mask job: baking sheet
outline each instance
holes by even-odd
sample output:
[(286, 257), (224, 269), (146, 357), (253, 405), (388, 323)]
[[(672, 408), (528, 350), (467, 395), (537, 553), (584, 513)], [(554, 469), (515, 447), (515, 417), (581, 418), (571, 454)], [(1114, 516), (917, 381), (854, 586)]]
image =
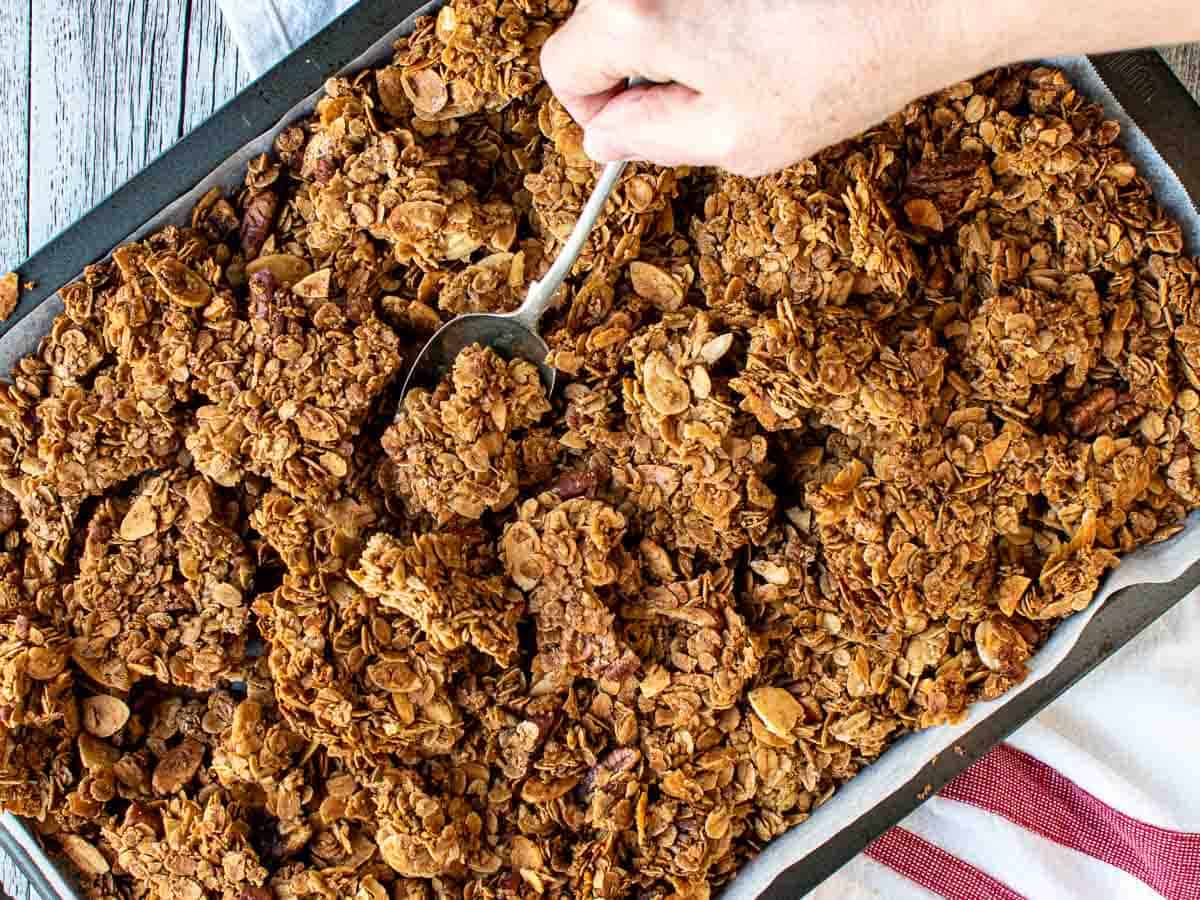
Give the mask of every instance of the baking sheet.
[[(844, 832), (902, 785), (917, 777), (931, 758), (950, 750), (981, 722), (1035, 689), (1067, 657), (1108, 597), (1121, 588), (1138, 584), (1162, 584), (1176, 579), (1200, 557), (1200, 512), (1189, 518), (1185, 530), (1169, 542), (1129, 554), (1107, 578), (1090, 608), (1063, 622), (1031, 662), (1029, 678), (1000, 699), (971, 706), (964, 722), (904, 737), (814, 813), (810, 820), (777, 839), (738, 874), (722, 895), (728, 900), (749, 900), (760, 896), (781, 873)], [(1155, 191), (1157, 199), (1184, 228), (1185, 241), (1193, 253), (1200, 245), (1200, 216), (1184, 188), (1144, 134), (1128, 116), (1086, 58), (1072, 57), (1046, 61), (1063, 69), (1084, 94), (1104, 104), (1109, 115), (1123, 125), (1122, 141)], [(287, 125), (310, 112), (324, 92), (318, 90), (293, 107), (279, 122), (221, 164), (205, 179), (153, 217), (126, 239), (134, 239), (169, 224), (185, 224), (196, 201), (215, 185), (231, 192), (241, 185), (248, 160), (271, 149), (275, 135)], [(19, 358), (32, 351), (62, 307), (56, 296), (49, 299), (0, 338), (0, 371), (8, 372)], [(47, 887), (66, 899), (76, 896), (38, 847), (25, 825), (6, 813), (3, 822), (44, 875)], [(394, 40), (411, 31), (414, 17), (437, 10), (441, 0), (430, 0), (342, 70), (353, 71), (388, 60)]]

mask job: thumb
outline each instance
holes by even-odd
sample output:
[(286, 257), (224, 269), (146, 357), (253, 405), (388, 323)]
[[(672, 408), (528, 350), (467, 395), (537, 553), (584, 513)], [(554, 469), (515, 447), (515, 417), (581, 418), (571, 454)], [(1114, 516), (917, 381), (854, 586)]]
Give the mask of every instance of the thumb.
[(585, 126), (584, 149), (588, 156), (599, 163), (625, 159), (639, 159), (666, 166), (681, 165), (720, 165), (727, 159), (734, 130), (733, 123), (718, 111), (706, 96), (682, 84), (673, 83), (640, 86), (623, 91), (610, 98)]

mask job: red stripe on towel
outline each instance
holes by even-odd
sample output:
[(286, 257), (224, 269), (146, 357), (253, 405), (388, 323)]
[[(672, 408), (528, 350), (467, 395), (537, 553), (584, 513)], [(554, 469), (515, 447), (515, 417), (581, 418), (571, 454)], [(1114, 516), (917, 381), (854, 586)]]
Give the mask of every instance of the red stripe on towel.
[(1194, 900), (1200, 896), (1200, 834), (1176, 831), (1144, 823), (1109, 806), (1048, 765), (1007, 744), (1002, 744), (952, 781), (939, 793), (942, 798), (963, 802), (1000, 815), (1014, 823), (1066, 847), (1082, 852), (1133, 875), (1169, 900)]
[(867, 856), (947, 900), (1026, 900), (1023, 896), (988, 874), (909, 831), (899, 827), (894, 827), (870, 845), (866, 851)]

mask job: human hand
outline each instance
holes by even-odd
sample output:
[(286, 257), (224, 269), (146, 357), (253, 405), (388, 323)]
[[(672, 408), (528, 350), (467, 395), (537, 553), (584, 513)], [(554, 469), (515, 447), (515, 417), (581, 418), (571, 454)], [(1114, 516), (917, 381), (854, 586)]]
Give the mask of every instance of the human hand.
[[(774, 171), (877, 122), (913, 98), (970, 74), (977, 61), (961, 46), (954, 52), (955, 4), (935, 0), (761, 0), (581, 0), (573, 16), (544, 46), (541, 63), (546, 81), (585, 131), (585, 151), (597, 161), (636, 157), (662, 164), (717, 165), (739, 174), (756, 175)], [(662, 84), (623, 90), (624, 78), (637, 75)]]
[[(1161, 41), (1163, 34), (1186, 40), (1200, 16), (1184, 12), (1194, 0), (1147, 0), (1135, 20), (1113, 0), (1075, 0), (1011, 0), (1002, 4), (963, 3), (956, 0), (580, 0), (573, 16), (542, 48), (542, 69), (547, 82), (585, 132), (584, 150), (595, 160), (643, 159), (664, 165), (715, 165), (745, 176), (773, 172), (877, 123), (912, 100), (1002, 63), (1062, 52), (1087, 52)], [(639, 76), (659, 84), (625, 90), (625, 78)]]

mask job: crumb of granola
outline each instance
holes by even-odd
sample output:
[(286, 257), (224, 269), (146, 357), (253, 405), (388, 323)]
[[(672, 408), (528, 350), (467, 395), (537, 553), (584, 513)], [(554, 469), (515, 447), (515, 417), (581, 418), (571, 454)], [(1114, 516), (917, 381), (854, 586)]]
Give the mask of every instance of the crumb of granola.
[(18, 274), (14, 272), (10, 272), (0, 277), (0, 320), (7, 319), (16, 308), (21, 287)]

